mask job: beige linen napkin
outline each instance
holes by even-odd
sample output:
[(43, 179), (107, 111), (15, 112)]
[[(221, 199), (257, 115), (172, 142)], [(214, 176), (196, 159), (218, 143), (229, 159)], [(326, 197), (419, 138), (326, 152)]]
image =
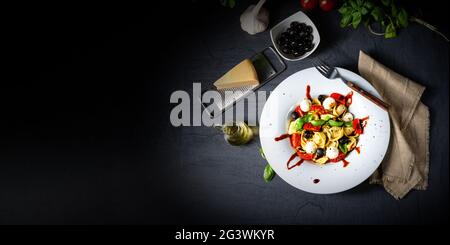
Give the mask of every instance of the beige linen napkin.
[(420, 102), (420, 98), (425, 88), (422, 86), (396, 73), (378, 62), (360, 50), (358, 66), (359, 73), (375, 87), (382, 97), (384, 101), (390, 105), (389, 109), (389, 113), (391, 121), (391, 137), (389, 149), (381, 165), (370, 178), (370, 183), (380, 184), (393, 196), (397, 199), (401, 199), (412, 189), (426, 190), (428, 183), (429, 157), (429, 111), (427, 106)]

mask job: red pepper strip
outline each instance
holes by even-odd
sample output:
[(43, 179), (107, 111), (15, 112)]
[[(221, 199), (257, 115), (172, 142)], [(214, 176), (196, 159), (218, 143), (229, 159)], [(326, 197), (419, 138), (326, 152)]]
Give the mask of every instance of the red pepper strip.
[(355, 131), (355, 133), (360, 134), (364, 133), (363, 132), (363, 128), (367, 125), (367, 120), (369, 119), (368, 115), (367, 117), (360, 119), (354, 119), (352, 125)]
[(301, 118), (304, 114), (304, 113), (300, 108), (300, 106), (297, 106), (295, 109), (295, 112), (297, 112)]
[(364, 128), (367, 126), (367, 121), (363, 121), (361, 124), (361, 127)]
[(361, 120), (357, 118), (353, 120), (352, 125), (354, 129), (356, 134), (362, 134), (363, 132), (363, 128), (361, 126)]
[(352, 101), (353, 91), (350, 91), (345, 97), (347, 107), (349, 107), (352, 103)]
[(338, 156), (339, 157), (333, 158), (335, 159), (330, 159), (330, 162), (338, 162), (342, 160), (346, 157), (346, 154), (342, 152), (340, 152)]
[(301, 145), (301, 134), (297, 133), (293, 133), (295, 134), (292, 134), (290, 138), (291, 146), (296, 149)]
[(306, 90), (306, 97), (310, 100), (312, 100), (312, 98), (310, 94), (310, 87), (311, 86), (307, 85)]
[(292, 154), (294, 155), (290, 155), (292, 156), (288, 159), (287, 164), (287, 168), (290, 169), (289, 164), (294, 158), (295, 160), (295, 158), (297, 155), (297, 153)]
[(314, 132), (319, 132), (321, 130), (321, 126), (314, 126), (310, 123), (306, 123), (303, 125), (303, 129), (307, 130), (316, 131)]
[(297, 166), (300, 166), (303, 162), (305, 160), (301, 159), (297, 162), (297, 163), (291, 166), (287, 166), (288, 170), (289, 170)]
[(320, 115), (329, 113), (324, 109), (325, 108), (321, 105), (318, 105), (314, 104), (316, 105), (311, 105), (310, 110), (311, 111), (315, 112)]
[(346, 103), (346, 97), (341, 94), (337, 93), (333, 93), (329, 96), (332, 97), (337, 103), (345, 105)]
[(369, 116), (366, 117), (361, 119), (361, 127), (363, 128), (367, 126), (367, 121), (369, 118)]
[(312, 160), (314, 156), (312, 153), (304, 153), (300, 151), (297, 151), (297, 156), (298, 154), (299, 158), (306, 160)]
[(344, 168), (348, 166), (349, 162), (344, 159), (342, 159), (343, 165)]

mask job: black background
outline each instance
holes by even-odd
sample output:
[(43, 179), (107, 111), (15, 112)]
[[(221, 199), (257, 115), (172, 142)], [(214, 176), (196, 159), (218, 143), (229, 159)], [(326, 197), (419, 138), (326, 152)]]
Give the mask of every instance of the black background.
[[(260, 162), (242, 171), (227, 172), (227, 154), (251, 155), (242, 164), (259, 159), (255, 144), (239, 150), (228, 148), (219, 135), (211, 129), (200, 128), (190, 129), (172, 128), (169, 123), (170, 93), (178, 89), (189, 89), (196, 80), (212, 81), (238, 61), (271, 44), (267, 33), (250, 37), (240, 30), (238, 17), (251, 1), (239, 2), (234, 9), (223, 8), (217, 1), (177, 1), (168, 3), (154, 2), (143, 5), (104, 3), (70, 3), (24, 4), (8, 7), (4, 23), (2, 55), (4, 62), (0, 92), (1, 109), (0, 156), (0, 224), (105, 224), (276, 223), (283, 224), (338, 223), (435, 223), (448, 222), (448, 152), (443, 150), (448, 148), (448, 43), (421, 27), (412, 26), (406, 34), (394, 41), (379, 40), (379, 52), (370, 53), (389, 66), (422, 82), (429, 76), (427, 91), (424, 98), (432, 113), (432, 147), (439, 147), (432, 159), (432, 184), (428, 192), (416, 193), (399, 205), (380, 188), (364, 184), (351, 194), (317, 198), (294, 189), (278, 179), (267, 185), (260, 180), (264, 164)], [(336, 35), (322, 33), (325, 47), (317, 55), (331, 59), (352, 70), (356, 68), (356, 46), (352, 55), (341, 57), (330, 55), (330, 49), (340, 43), (351, 42), (357, 46), (371, 36), (365, 30), (337, 29), (338, 13), (327, 14), (317, 11), (309, 13), (320, 29)], [(448, 16), (445, 9), (435, 5), (419, 6), (419, 0), (408, 4), (413, 11), (448, 34)], [(298, 1), (271, 1), (268, 6), (272, 9), (271, 26), (299, 10)], [(310, 64), (291, 64), (291, 69), (267, 88), (272, 89), (286, 76)], [(296, 202), (295, 208), (268, 202), (281, 191), (285, 202)], [(428, 61), (441, 65), (434, 70), (412, 71), (407, 67), (418, 67)], [(374, 212), (350, 211), (364, 207), (358, 198), (373, 201)], [(393, 59), (405, 52), (416, 55), (414, 60)], [(334, 207), (344, 210), (345, 214), (327, 213), (322, 210)], [(350, 33), (362, 34), (361, 40), (345, 41)], [(202, 142), (211, 138), (211, 144), (197, 144), (191, 138), (200, 136)], [(310, 207), (310, 214), (303, 217), (298, 214), (302, 207)], [(239, 179), (251, 182), (244, 186), (234, 181)], [(409, 50), (397, 50), (407, 41)], [(247, 200), (248, 193), (259, 193)], [(199, 160), (205, 151), (208, 159)], [(438, 94), (442, 101), (436, 101), (434, 93)], [(199, 167), (199, 161), (210, 163)], [(444, 74), (437, 77), (431, 73)]]

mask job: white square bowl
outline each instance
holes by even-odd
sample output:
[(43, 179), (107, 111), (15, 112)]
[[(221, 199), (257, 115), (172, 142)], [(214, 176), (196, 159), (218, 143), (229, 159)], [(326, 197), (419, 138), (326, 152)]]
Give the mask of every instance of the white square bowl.
[[(291, 61), (296, 61), (301, 60), (307, 57), (315, 51), (318, 46), (320, 42), (320, 36), (318, 31), (316, 27), (309, 17), (301, 11), (298, 12), (285, 19), (273, 27), (270, 31), (270, 36), (273, 44), (276, 50), (280, 55), (282, 57), (286, 60)], [(279, 46), (276, 42), (277, 37), (288, 28), (293, 21), (297, 21), (301, 23), (304, 23), (312, 27), (313, 31), (312, 33), (313, 37), (313, 42), (314, 46), (312, 50), (306, 53), (299, 57), (295, 57), (292, 55), (284, 54)]]

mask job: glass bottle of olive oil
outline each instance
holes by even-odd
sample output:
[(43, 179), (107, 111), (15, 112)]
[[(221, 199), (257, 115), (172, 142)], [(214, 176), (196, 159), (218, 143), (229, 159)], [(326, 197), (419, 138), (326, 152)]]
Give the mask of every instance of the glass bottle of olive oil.
[(225, 139), (229, 144), (237, 146), (238, 145), (242, 145), (248, 143), (254, 136), (253, 130), (244, 122), (235, 122), (231, 125), (226, 125), (222, 127), (222, 130), (224, 134)]

